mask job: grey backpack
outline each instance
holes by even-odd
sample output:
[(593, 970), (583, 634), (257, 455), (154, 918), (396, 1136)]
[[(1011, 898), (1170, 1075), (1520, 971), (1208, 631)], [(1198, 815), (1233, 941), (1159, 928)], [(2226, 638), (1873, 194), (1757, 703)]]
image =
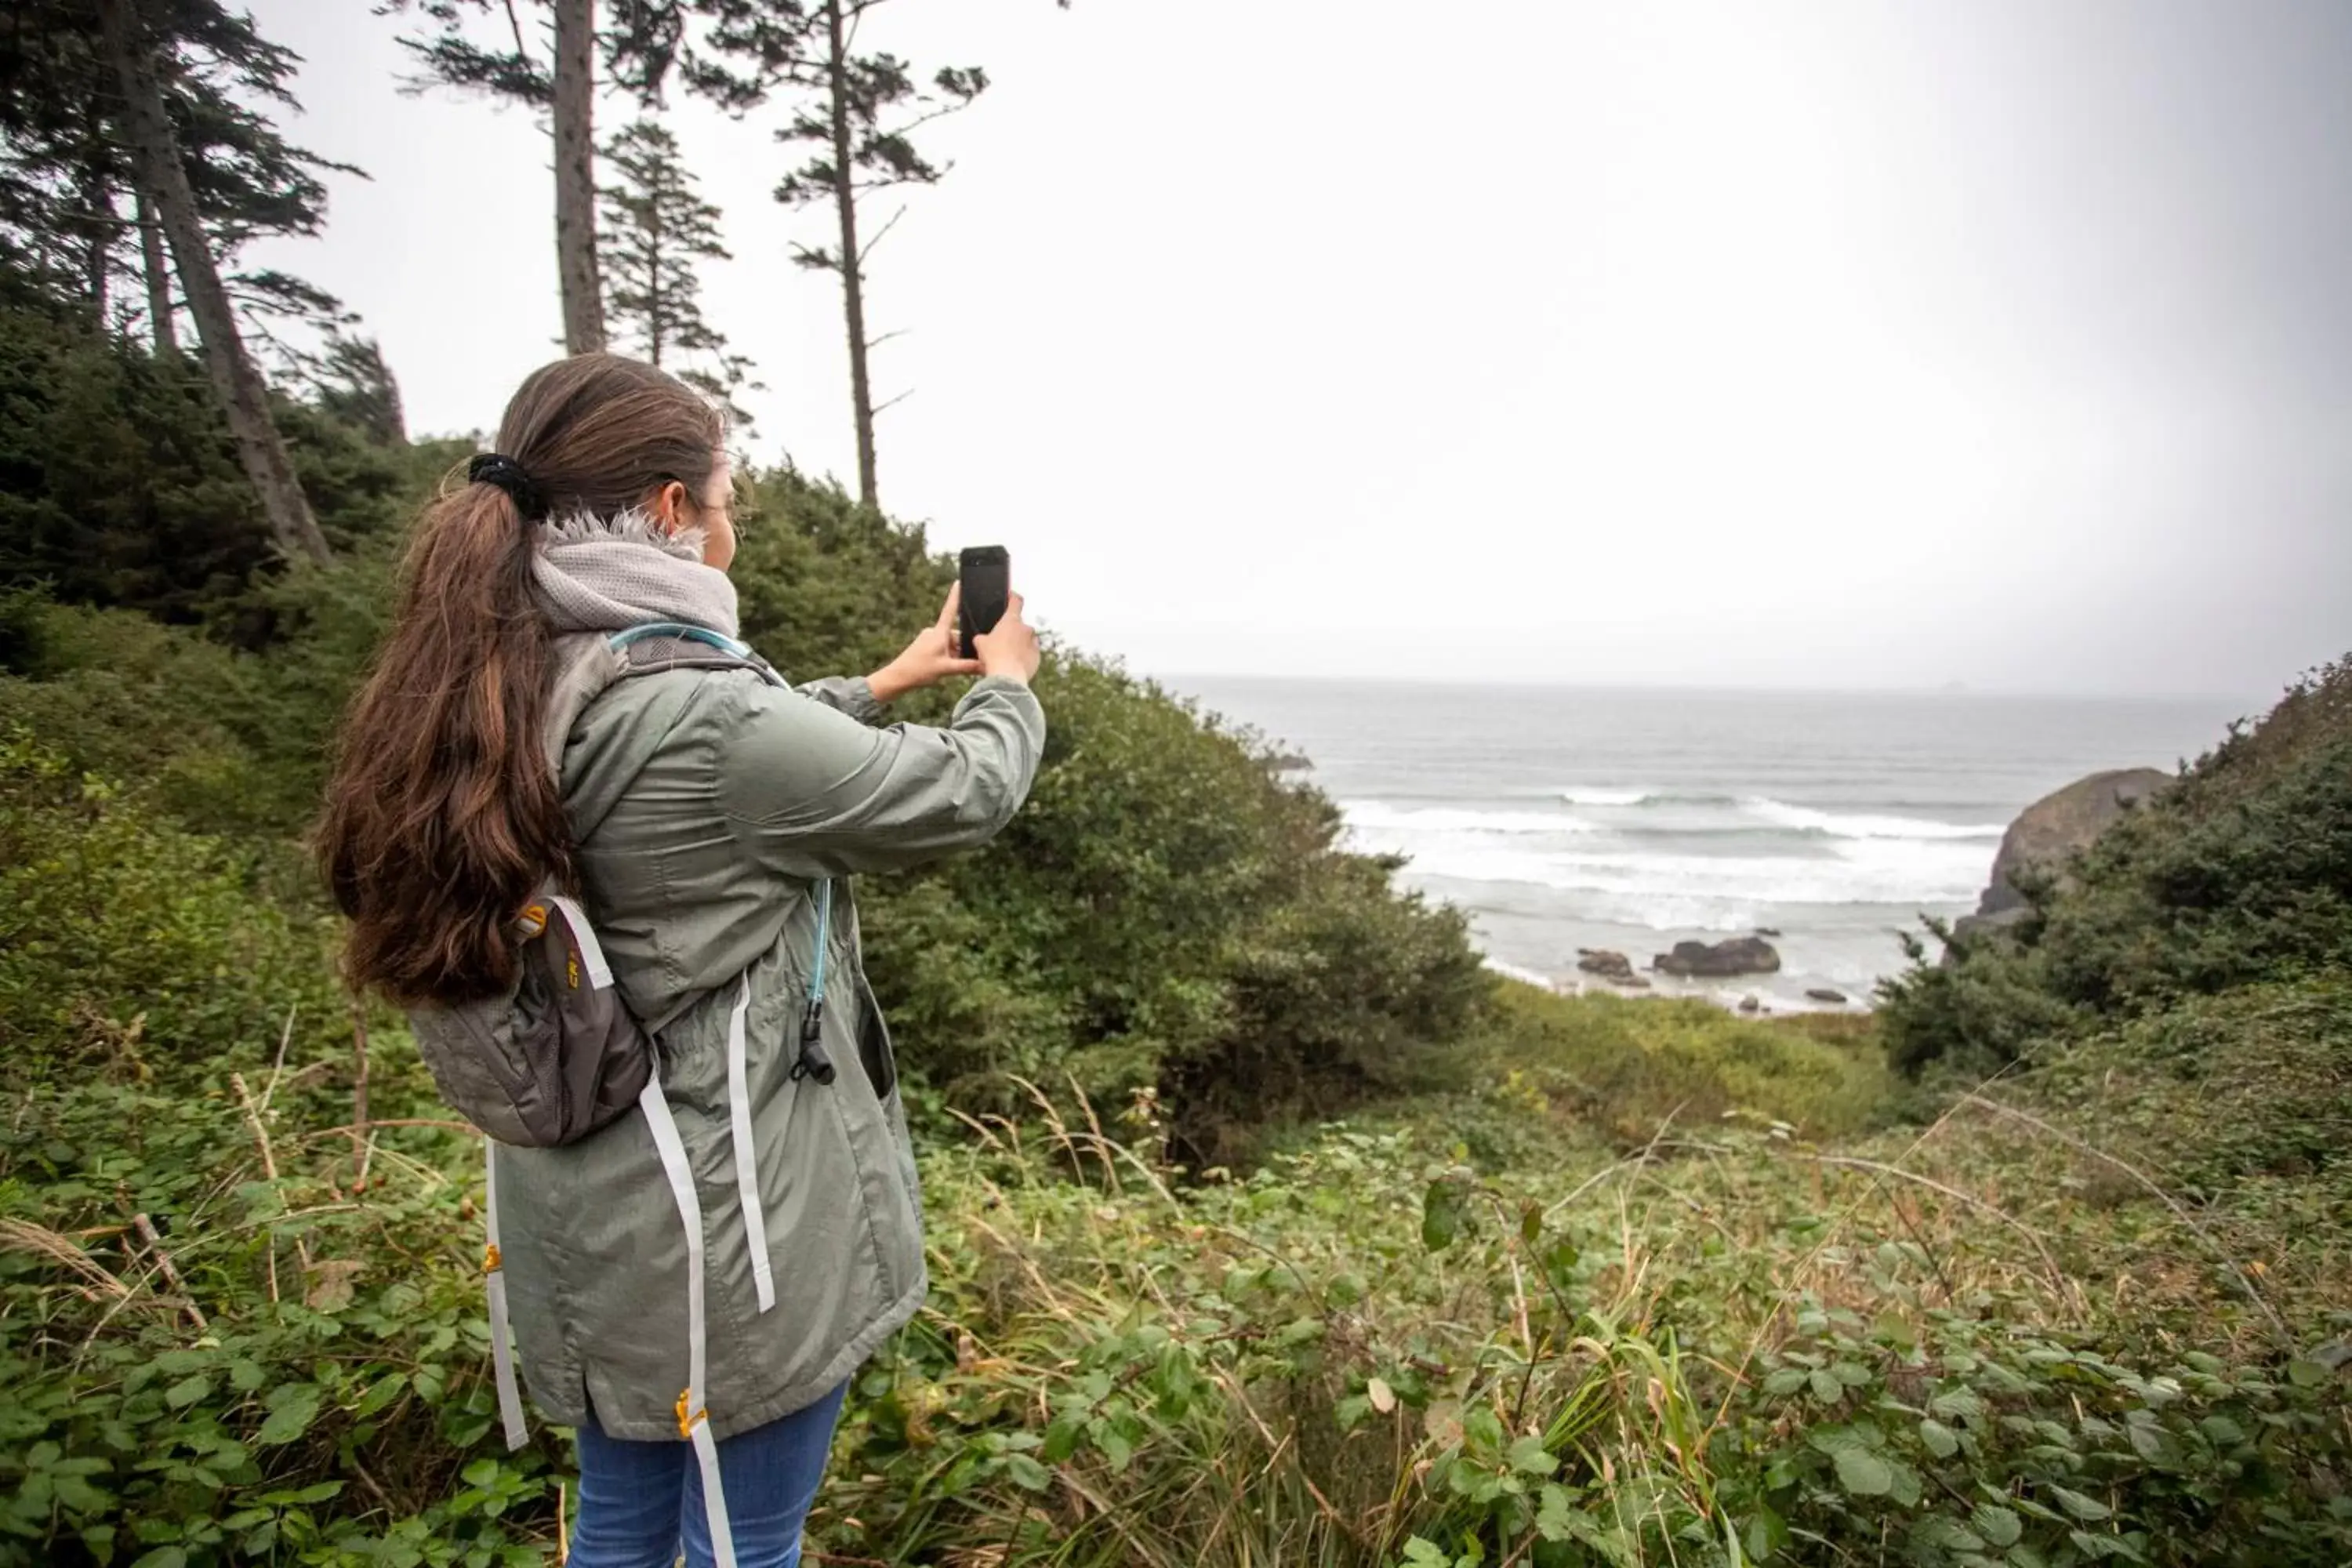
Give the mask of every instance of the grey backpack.
[[(518, 977), (502, 994), (451, 1007), (427, 1005), (412, 1010), (409, 1020), (421, 1054), (444, 1100), (490, 1137), (511, 1146), (545, 1147), (567, 1144), (594, 1132), (635, 1109), (656, 1068), (653, 1043), (625, 1006), (584, 910), (550, 883), (516, 916), (523, 946)], [(629, 677), (683, 668), (750, 668), (777, 685), (782, 679), (743, 644), (705, 628), (661, 622), (627, 629), (572, 653), (551, 691), (542, 737), (551, 767), (559, 769), (564, 742), (578, 716), (609, 687)]]

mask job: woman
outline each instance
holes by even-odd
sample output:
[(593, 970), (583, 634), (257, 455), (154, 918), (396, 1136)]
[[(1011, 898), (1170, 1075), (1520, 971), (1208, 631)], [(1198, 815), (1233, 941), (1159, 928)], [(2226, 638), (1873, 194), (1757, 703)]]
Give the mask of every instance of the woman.
[[(886, 1031), (863, 973), (855, 907), (837, 878), (908, 865), (988, 841), (1026, 796), (1045, 726), (1029, 685), (1039, 655), (1018, 599), (965, 661), (951, 640), (954, 603), (894, 661), (866, 677), (785, 688), (748, 659), (690, 660), (611, 684), (579, 710), (579, 675), (618, 633), (666, 623), (727, 647), (736, 631), (730, 479), (719, 418), (702, 398), (658, 369), (608, 355), (551, 363), (525, 381), (506, 411), (496, 447), (421, 521), (392, 632), (347, 718), (320, 837), (320, 863), (351, 923), (347, 962), (354, 982), (416, 1010), (498, 997), (516, 981), (520, 911), (549, 880), (580, 894), (629, 1013), (656, 1040), (658, 1102), (561, 1148), (493, 1147), (496, 1243), (526, 1384), (547, 1417), (577, 1429), (581, 1479), (573, 1568), (667, 1568), (682, 1544), (692, 1563), (792, 1565), (848, 1377), (920, 1305), (926, 1288), (916, 1178)], [(946, 728), (871, 727), (894, 697), (962, 674), (980, 676)], [(809, 1047), (840, 1066), (817, 1081), (803, 1065)]]

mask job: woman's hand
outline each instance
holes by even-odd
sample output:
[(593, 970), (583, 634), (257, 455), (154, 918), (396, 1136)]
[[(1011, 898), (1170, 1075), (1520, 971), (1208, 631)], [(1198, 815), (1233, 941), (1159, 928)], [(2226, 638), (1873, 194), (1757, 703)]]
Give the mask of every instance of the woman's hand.
[(1026, 685), (1039, 668), (1040, 655), (1035, 633), (1023, 618), (1024, 599), (1015, 593), (1009, 595), (1005, 612), (991, 631), (974, 638), (977, 662), (983, 675), (1009, 679)]
[(955, 626), (960, 598), (960, 584), (951, 588), (939, 621), (920, 633), (892, 661), (866, 678), (877, 700), (887, 703), (908, 692), (926, 688), (950, 677), (983, 673), (985, 659), (962, 659), (958, 651)]

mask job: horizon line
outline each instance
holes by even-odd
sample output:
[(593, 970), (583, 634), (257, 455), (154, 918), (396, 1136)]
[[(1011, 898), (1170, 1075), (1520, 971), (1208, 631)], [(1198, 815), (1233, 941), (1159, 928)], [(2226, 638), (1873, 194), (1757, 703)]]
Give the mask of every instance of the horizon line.
[(1868, 686), (1744, 685), (1724, 682), (1619, 681), (1601, 682), (1543, 678), (1452, 676), (1376, 676), (1223, 671), (1144, 671), (1130, 666), (1129, 671), (1164, 685), (1191, 680), (1280, 682), (1339, 686), (1446, 688), (1507, 688), (1620, 695), (1671, 694), (1767, 697), (1902, 697), (1951, 699), (1992, 698), (2026, 700), (2227, 704), (2259, 700), (2264, 712), (2293, 687), (2284, 685), (2268, 698), (2222, 691), (2169, 691), (2147, 692), (1986, 686), (1958, 682), (1941, 685)]

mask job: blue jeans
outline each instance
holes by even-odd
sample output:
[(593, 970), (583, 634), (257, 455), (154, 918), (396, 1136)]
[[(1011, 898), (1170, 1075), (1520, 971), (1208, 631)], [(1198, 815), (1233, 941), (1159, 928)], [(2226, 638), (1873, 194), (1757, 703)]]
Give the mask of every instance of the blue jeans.
[[(714, 1562), (700, 1474), (690, 1445), (683, 1441), (627, 1441), (608, 1437), (592, 1415), (576, 1432), (580, 1471), (579, 1509), (572, 1540), (570, 1568), (673, 1568), (682, 1543), (688, 1568), (707, 1568)], [(846, 1382), (814, 1405), (718, 1444), (730, 1531), (740, 1568), (799, 1568), (803, 1523), (821, 1481), (831, 1439), (847, 1387)]]

